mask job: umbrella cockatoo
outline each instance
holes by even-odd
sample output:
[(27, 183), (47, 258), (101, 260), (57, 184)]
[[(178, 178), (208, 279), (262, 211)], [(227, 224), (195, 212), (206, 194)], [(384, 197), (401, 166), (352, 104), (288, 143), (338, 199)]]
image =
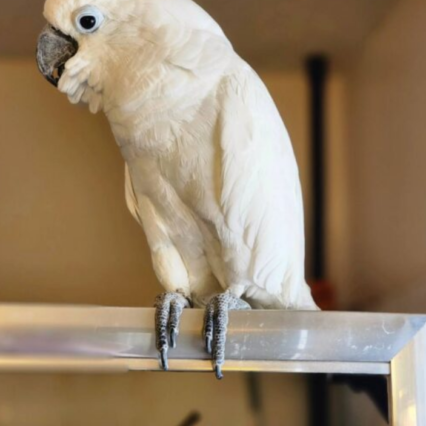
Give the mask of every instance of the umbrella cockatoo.
[(206, 307), (204, 335), (207, 352), (212, 354), (214, 369), (218, 378), (222, 377), (229, 310), (255, 308), (317, 310), (304, 276), (304, 227), (302, 197), (298, 171), (289, 136), (271, 97), (259, 77), (246, 62), (239, 57), (217, 23), (202, 9), (190, 0), (46, 0), (44, 12), (48, 25), (40, 35), (37, 52), (38, 65), (45, 77), (67, 95), (72, 103), (86, 102), (93, 113), (103, 110), (107, 117), (125, 162), (125, 190), (128, 207), (146, 233), (156, 275), (166, 291), (156, 299), (156, 341), (162, 367), (168, 369), (167, 356), (169, 344), (175, 346), (182, 309), (193, 306)]

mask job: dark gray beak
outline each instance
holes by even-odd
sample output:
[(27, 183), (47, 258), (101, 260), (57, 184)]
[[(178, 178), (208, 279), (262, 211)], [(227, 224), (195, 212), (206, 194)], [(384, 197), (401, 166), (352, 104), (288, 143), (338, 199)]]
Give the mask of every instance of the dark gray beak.
[(56, 87), (65, 68), (66, 62), (76, 54), (78, 50), (78, 43), (71, 37), (66, 35), (49, 25), (47, 25), (42, 32), (39, 37), (37, 48), (37, 58), (38, 68), (47, 80)]

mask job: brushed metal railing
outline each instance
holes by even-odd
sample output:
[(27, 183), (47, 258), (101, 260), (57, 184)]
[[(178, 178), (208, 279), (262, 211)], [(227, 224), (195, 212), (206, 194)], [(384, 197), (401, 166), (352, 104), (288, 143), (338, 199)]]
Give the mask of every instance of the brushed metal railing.
[[(426, 316), (418, 315), (334, 312), (255, 311), (231, 312), (226, 351), (227, 359), (223, 371), (234, 371), (355, 374), (388, 375), (391, 415), (392, 426), (426, 426)], [(135, 370), (160, 371), (155, 348), (153, 309), (64, 306), (0, 305), (0, 371), (33, 372), (123, 372)], [(211, 364), (204, 350), (201, 335), (203, 312), (199, 310), (186, 310), (182, 317), (178, 346), (169, 353), (171, 371), (211, 371)]]

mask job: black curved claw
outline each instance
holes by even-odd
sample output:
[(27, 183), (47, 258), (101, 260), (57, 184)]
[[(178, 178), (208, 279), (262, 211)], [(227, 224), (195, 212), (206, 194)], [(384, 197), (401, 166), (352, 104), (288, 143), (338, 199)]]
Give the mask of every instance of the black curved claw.
[(177, 340), (178, 332), (176, 329), (172, 329), (170, 332), (170, 344), (171, 348), (176, 348), (176, 344)]
[(204, 324), (204, 331), (205, 345), (206, 349), (209, 354), (212, 354), (212, 349), (214, 322), (213, 315), (214, 317), (214, 304), (210, 302), (207, 306), (205, 313)]
[(169, 338), (171, 348), (175, 348), (178, 334), (179, 334), (179, 327), (180, 317), (184, 309), (190, 306), (189, 301), (180, 293), (163, 293), (156, 298), (155, 304), (156, 312), (155, 316), (156, 334), (156, 345), (160, 358), (160, 365), (166, 372), (169, 368), (168, 361)]
[(214, 369), (216, 378), (219, 380), (222, 380), (224, 376), (223, 375), (222, 370), (220, 365), (216, 365)]
[(168, 364), (167, 349), (164, 349), (160, 351), (160, 354), (161, 366), (164, 371), (168, 371), (169, 367)]
[(212, 339), (213, 338), (205, 336), (207, 337), (205, 337), (205, 342), (206, 350), (208, 354), (212, 354)]
[(225, 350), (229, 310), (239, 310), (250, 309), (250, 306), (244, 301), (233, 295), (229, 291), (212, 298), (206, 307), (204, 325), (204, 336), (206, 349), (208, 353), (212, 355), (213, 367), (217, 379), (220, 380), (223, 378), (222, 367), (225, 361)]

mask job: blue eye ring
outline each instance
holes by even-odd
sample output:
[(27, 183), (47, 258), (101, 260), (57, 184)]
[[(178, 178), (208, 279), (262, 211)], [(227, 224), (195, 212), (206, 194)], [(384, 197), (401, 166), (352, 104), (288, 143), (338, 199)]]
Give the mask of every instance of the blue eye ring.
[(88, 34), (93, 33), (100, 27), (104, 20), (104, 17), (100, 10), (93, 6), (87, 6), (78, 11), (75, 18), (75, 25), (78, 31), (83, 34)]

